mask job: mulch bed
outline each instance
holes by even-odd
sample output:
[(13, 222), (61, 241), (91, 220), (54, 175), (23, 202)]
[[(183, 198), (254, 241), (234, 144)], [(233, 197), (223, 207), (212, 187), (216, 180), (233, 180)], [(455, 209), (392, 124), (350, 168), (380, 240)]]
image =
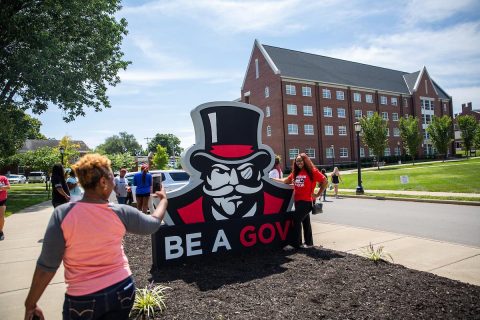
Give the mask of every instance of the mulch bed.
[[(282, 250), (258, 250), (245, 254), (214, 256), (180, 265), (166, 267), (152, 275), (155, 282), (172, 288), (167, 291), (166, 310), (157, 319), (329, 319), (480, 319), (480, 287), (459, 282), (424, 272), (416, 271), (397, 265), (383, 262), (377, 263), (355, 255), (319, 248), (296, 250), (287, 247)], [(152, 281), (151, 266), (151, 237), (128, 234), (125, 239), (125, 249), (138, 287), (144, 287)], [(411, 254), (423, 254), (420, 250)]]

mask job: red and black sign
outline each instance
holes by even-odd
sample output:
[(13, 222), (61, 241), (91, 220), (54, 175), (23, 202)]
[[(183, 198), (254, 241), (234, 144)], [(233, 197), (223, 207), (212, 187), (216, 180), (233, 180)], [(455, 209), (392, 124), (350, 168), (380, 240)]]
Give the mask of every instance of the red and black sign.
[(167, 212), (164, 220), (167, 225), (161, 228), (153, 237), (154, 268), (167, 261), (175, 261), (194, 256), (247, 249), (257, 245), (283, 244), (291, 228), (293, 213), (289, 213), (292, 205), (292, 187), (268, 179), (268, 173), (274, 163), (274, 155), (271, 148), (261, 143), (263, 112), (255, 106), (237, 102), (213, 102), (198, 106), (191, 113), (196, 135), (196, 143), (182, 154), (182, 166), (191, 176), (189, 184), (183, 188), (169, 193)]

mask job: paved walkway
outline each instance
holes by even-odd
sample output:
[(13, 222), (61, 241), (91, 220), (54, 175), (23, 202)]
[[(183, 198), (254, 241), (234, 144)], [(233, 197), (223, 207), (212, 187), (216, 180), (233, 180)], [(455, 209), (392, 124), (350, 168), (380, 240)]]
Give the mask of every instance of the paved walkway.
[[(376, 247), (382, 245), (385, 252), (390, 253), (396, 263), (414, 269), (433, 273), (445, 277), (473, 284), (480, 285), (480, 248), (426, 239), (399, 234), (332, 224), (313, 222), (314, 242), (327, 248), (361, 255), (363, 249), (371, 243)], [(23, 319), (24, 308), (23, 304), (29, 289), (37, 258), (40, 252), (43, 235), (52, 211), (50, 203), (46, 202), (26, 209), (6, 219), (5, 231), (6, 239), (0, 242), (0, 320), (18, 320)], [(50, 320), (61, 319), (61, 310), (65, 288), (63, 273), (63, 268), (61, 267), (46, 290), (39, 303), (44, 311), (46, 318)]]
[[(371, 190), (369, 189), (364, 191), (368, 193), (383, 194), (388, 194), (411, 195), (415, 195), (441, 197), (446, 197), (450, 196), (455, 197), (465, 197), (476, 198), (480, 199), (480, 193), (463, 193), (441, 192), (416, 191), (393, 190)], [(355, 192), (355, 189), (339, 189), (339, 193), (344, 192)]]

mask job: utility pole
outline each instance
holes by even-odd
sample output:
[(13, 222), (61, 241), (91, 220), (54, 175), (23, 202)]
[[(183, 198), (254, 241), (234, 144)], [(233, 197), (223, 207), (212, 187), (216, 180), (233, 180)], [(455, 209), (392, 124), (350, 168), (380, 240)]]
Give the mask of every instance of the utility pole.
[(146, 137), (143, 139), (147, 140), (147, 150), (148, 152), (148, 148), (149, 140), (153, 139), (150, 137)]

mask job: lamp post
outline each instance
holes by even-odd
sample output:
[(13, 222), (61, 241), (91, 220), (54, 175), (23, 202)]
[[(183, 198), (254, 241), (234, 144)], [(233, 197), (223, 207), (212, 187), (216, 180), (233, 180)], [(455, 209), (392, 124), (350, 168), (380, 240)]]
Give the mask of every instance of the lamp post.
[(60, 145), (59, 150), (61, 157), (61, 163), (63, 167), (64, 156), (65, 150), (65, 149), (62, 145), (61, 147)]
[(401, 142), (399, 141), (397, 141), (398, 158), (398, 164), (401, 164), (401, 147), (400, 149)]
[(361, 125), (359, 122), (355, 122), (354, 125), (354, 129), (356, 133), (357, 137), (357, 158), (358, 184), (356, 190), (356, 194), (364, 194), (364, 190), (362, 186), (361, 171), (360, 151), (360, 139)]
[(335, 159), (334, 146), (333, 144), (329, 147), (331, 147), (332, 153), (332, 172), (335, 166), (335, 161), (334, 163)]

